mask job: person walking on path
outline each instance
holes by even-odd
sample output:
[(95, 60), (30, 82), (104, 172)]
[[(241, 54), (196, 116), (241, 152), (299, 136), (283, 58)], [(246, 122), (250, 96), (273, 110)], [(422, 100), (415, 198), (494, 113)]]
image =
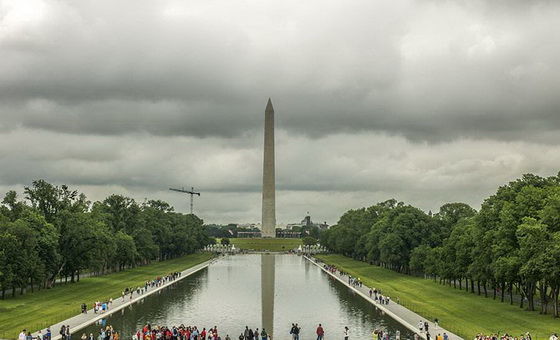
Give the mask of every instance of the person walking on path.
[(348, 340), (349, 338), (349, 329), (346, 325), (345, 327), (343, 335), (344, 333), (344, 340)]
[(438, 329), (439, 325), (438, 327), (439, 319), (436, 317), (434, 320), (434, 328), (437, 329)]
[(317, 335), (317, 340), (323, 340), (324, 336), (324, 331), (321, 324), (318, 325), (320, 326), (318, 326), (316, 331)]
[(421, 319), (418, 324), (419, 332), (421, 333), (423, 332), (423, 328), (424, 324)]

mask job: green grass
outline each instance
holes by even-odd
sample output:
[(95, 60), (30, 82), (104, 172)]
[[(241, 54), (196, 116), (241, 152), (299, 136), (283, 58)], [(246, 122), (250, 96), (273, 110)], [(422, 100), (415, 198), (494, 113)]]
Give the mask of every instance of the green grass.
[(507, 302), (502, 303), (498, 300), (493, 300), (491, 296), (487, 298), (461, 290), (434, 282), (430, 280), (408, 276), (339, 255), (318, 255), (317, 258), (344, 270), (353, 276), (360, 277), (365, 284), (371, 287), (381, 288), (384, 295), (389, 295), (394, 302), (400, 299), (401, 304), (428, 319), (439, 318), (441, 326), (466, 339), (471, 339), (479, 332), (488, 334), (494, 333), (519, 335), (529, 330), (533, 339), (547, 339), (552, 333), (560, 331), (560, 319), (554, 319), (551, 314), (541, 315), (537, 312), (529, 312), (519, 308), (517, 304), (511, 305)]
[(231, 238), (230, 243), (234, 244), (236, 248), (241, 249), (249, 249), (259, 251), (286, 251), (294, 249), (301, 245), (302, 245), (302, 239), (293, 239), (271, 238)]
[(32, 332), (61, 321), (80, 313), (81, 303), (86, 302), (91, 309), (93, 301), (120, 298), (122, 290), (126, 287), (142, 286), (146, 280), (165, 275), (171, 272), (184, 270), (210, 259), (212, 255), (205, 253), (199, 253), (178, 258), (99, 277), (85, 278), (76, 283), (64, 285), (60, 283), (52, 289), (37, 291), (12, 298), (7, 296), (6, 300), (0, 300), (0, 338), (17, 338), (18, 333), (24, 328)]

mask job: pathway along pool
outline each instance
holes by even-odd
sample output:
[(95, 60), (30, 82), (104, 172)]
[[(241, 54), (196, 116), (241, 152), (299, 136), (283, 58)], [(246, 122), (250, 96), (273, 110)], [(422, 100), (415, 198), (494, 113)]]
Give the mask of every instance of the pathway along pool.
[[(399, 330), (403, 339), (412, 339), (413, 335), (404, 327), (303, 258), (295, 255), (240, 255), (224, 258), (209, 267), (186, 278), (159, 293), (157, 293), (102, 320), (103, 325), (112, 325), (120, 334), (122, 339), (127, 340), (145, 324), (173, 326), (182, 324), (208, 328), (216, 325), (222, 340), (228, 333), (232, 339), (237, 339), (245, 327), (262, 329), (262, 324), (271, 322), (262, 318), (263, 312), (269, 319), (273, 310), (273, 340), (291, 339), (289, 332), (292, 323), (298, 323), (301, 328), (300, 340), (316, 339), (315, 331), (319, 323), (323, 325), (326, 339), (343, 339), (343, 328), (348, 325), (350, 332), (350, 339), (372, 339), (372, 332), (377, 329), (389, 332), (393, 340), (395, 331)], [(261, 265), (269, 266), (271, 262), (274, 267), (274, 302), (272, 306), (268, 300), (262, 307), (261, 302), (261, 281), (270, 281), (270, 274), (261, 275)], [(97, 324), (80, 331), (75, 332), (73, 338), (79, 337), (82, 333), (98, 335), (101, 325)], [(270, 285), (264, 291), (271, 296)]]

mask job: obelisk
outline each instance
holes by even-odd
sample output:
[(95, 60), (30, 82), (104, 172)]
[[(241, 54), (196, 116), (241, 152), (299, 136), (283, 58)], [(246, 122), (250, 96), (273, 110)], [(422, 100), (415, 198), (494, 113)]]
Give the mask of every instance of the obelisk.
[(265, 110), (264, 150), (263, 175), (262, 204), (262, 237), (273, 238), (276, 236), (275, 225), (276, 227), (275, 206), (275, 156), (274, 133), (274, 111), (270, 97)]

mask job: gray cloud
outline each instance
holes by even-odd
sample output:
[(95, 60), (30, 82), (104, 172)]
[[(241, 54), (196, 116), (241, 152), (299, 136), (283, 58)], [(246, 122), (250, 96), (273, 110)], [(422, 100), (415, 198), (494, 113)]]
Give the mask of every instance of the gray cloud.
[(556, 132), (560, 127), (558, 89), (560, 80), (557, 62), (560, 56), (560, 48), (553, 32), (560, 15), (559, 5), (546, 1), (512, 5), (508, 2), (414, 2), (394, 4), (361, 2), (349, 7), (342, 3), (321, 4), (321, 12), (317, 14), (314, 4), (271, 4), (249, 7), (220, 3), (188, 5), (172, 1), (156, 4), (144, 1), (139, 2), (103, 3), (36, 1), (37, 13), (27, 22), (18, 19), (17, 6), (5, 6), (2, 19), (7, 29), (1, 40), (2, 59), (0, 88), (1, 114), (8, 117), (1, 125), (5, 130), (19, 126), (67, 133), (113, 135), (141, 132), (157, 135), (210, 136), (231, 137), (260, 129), (260, 114), (268, 95), (273, 98), (285, 130), (315, 138), (340, 131), (378, 131), (403, 136), (412, 140), (434, 142), (465, 138), (521, 139), (557, 142), (557, 138), (542, 139), (541, 131)]
[(344, 210), (394, 197), (433, 211), (447, 201), (465, 201), (476, 206), (498, 186), (527, 172), (549, 175), (557, 173), (559, 138), (560, 43), (555, 34), (560, 17), (560, 5), (552, 1), (385, 1), (277, 3), (259, 2), (105, 1), (69, 1), (33, 0), (0, 2), (0, 160), (2, 164), (0, 188), (15, 188), (39, 178), (80, 187), (94, 200), (117, 191), (137, 199), (161, 197), (182, 208), (186, 199), (165, 191), (170, 186), (194, 186), (205, 193), (197, 206), (208, 221), (259, 221), (263, 114), (267, 98), (271, 96), (276, 110), (279, 222), (294, 222), (307, 210), (333, 223)]

